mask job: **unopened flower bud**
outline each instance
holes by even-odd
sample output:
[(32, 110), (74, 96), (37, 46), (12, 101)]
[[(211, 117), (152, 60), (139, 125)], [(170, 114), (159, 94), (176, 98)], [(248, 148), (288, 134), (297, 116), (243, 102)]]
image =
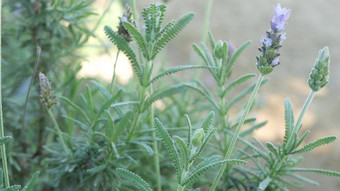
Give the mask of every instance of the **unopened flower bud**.
[(53, 90), (52, 89), (51, 84), (49, 80), (44, 74), (40, 72), (39, 75), (40, 95), (40, 99), (42, 104), (43, 104), (49, 109), (51, 109), (56, 103), (56, 97)]
[(192, 143), (195, 147), (199, 147), (203, 142), (205, 136), (204, 129), (201, 128), (196, 130), (195, 131), (193, 135)]
[(309, 76), (310, 76), (308, 82), (308, 83), (310, 87), (313, 91), (318, 91), (328, 83), (329, 73), (330, 56), (328, 47), (325, 47), (319, 51), (318, 57), (316, 60), (316, 62)]
[(223, 43), (220, 39), (216, 44), (213, 51), (215, 56), (216, 56), (217, 59), (222, 59), (223, 55)]

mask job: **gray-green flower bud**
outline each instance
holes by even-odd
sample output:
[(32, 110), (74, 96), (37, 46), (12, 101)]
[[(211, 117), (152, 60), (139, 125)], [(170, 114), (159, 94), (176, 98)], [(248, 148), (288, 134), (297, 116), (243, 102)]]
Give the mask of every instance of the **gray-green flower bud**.
[(195, 147), (199, 147), (202, 143), (204, 139), (205, 135), (204, 130), (202, 128), (198, 128), (200, 129), (195, 130), (194, 135), (193, 133), (192, 143)]
[(222, 59), (223, 55), (223, 44), (224, 44), (220, 39), (216, 44), (213, 51), (215, 56), (216, 56), (217, 59)]
[(329, 72), (330, 56), (328, 47), (325, 47), (319, 51), (318, 57), (316, 60), (316, 62), (309, 76), (308, 84), (313, 91), (318, 91), (328, 83), (329, 76)]

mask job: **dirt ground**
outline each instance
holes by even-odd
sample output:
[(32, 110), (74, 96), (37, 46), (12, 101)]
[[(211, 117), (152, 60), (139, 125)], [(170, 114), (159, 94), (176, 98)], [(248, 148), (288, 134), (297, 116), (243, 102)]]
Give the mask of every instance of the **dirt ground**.
[[(280, 58), (281, 64), (267, 77), (271, 79), (260, 91), (260, 102), (263, 106), (256, 115), (260, 120), (270, 120), (264, 129), (255, 132), (256, 137), (264, 141), (281, 141), (284, 133), (283, 104), (285, 98), (289, 96), (293, 104), (296, 118), (299, 113), (302, 105), (310, 90), (307, 84), (308, 76), (317, 56), (318, 50), (325, 46), (329, 46), (331, 57), (331, 67), (329, 84), (322, 90), (318, 92), (303, 121), (303, 129), (310, 129), (311, 133), (307, 141), (311, 141), (331, 134), (340, 137), (340, 119), (339, 115), (340, 109), (340, 1), (336, 0), (320, 0), (300, 1), (288, 0), (281, 1), (281, 5), (291, 9), (291, 16), (286, 27), (287, 39), (283, 44)], [(231, 41), (237, 46), (248, 40), (253, 40), (252, 44), (243, 54), (234, 68), (233, 77), (248, 73), (256, 73), (255, 57), (258, 53), (257, 49), (260, 45), (259, 40), (260, 36), (265, 34), (265, 30), (269, 29), (269, 21), (273, 15), (273, 7), (279, 1), (259, 0), (214, 0), (210, 20), (210, 28), (216, 39)], [(187, 64), (193, 55), (191, 44), (197, 43), (201, 40), (205, 9), (208, 1), (198, 0), (172, 0), (168, 5), (168, 18), (177, 18), (186, 13), (191, 11), (196, 13), (195, 19), (178, 37), (171, 42), (168, 51), (171, 65)], [(336, 140), (332, 145), (322, 147), (309, 154), (304, 154), (305, 160), (299, 167), (321, 168), (340, 171), (340, 141)], [(293, 190), (322, 190), (335, 191), (340, 190), (340, 179), (321, 175), (307, 174), (307, 176), (319, 182), (319, 187), (307, 185), (302, 189), (290, 189)], [(138, 1), (138, 7), (146, 6), (151, 1)]]

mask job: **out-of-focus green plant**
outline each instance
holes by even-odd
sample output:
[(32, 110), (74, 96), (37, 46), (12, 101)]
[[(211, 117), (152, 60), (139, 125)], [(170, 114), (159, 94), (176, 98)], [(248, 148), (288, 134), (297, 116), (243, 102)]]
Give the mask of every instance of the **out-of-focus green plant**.
[[(22, 0), (4, 1), (4, 12), (2, 33), (7, 37), (2, 39), (3, 50), (2, 54), (3, 62), (2, 60), (3, 78), (8, 79), (3, 83), (4, 107), (5, 111), (4, 116), (6, 118), (5, 125), (11, 129), (12, 136), (17, 140), (8, 144), (8, 149), (9, 165), (13, 167), (10, 172), (15, 176), (18, 183), (27, 181), (32, 170), (41, 167), (41, 160), (40, 156), (44, 154), (43, 150), (43, 146), (46, 142), (45, 136), (49, 133), (45, 130), (48, 123), (43, 107), (39, 104), (38, 100), (39, 95), (37, 85), (37, 80), (31, 77), (37, 76), (33, 73), (43, 70), (54, 80), (59, 81), (56, 91), (64, 90), (67, 96), (73, 97), (78, 83), (76, 80), (75, 75), (79, 68), (77, 64), (82, 57), (76, 52), (79, 48), (83, 47), (92, 33), (86, 22), (93, 13), (91, 6), (94, 1), (81, 0), (79, 1), (71, 1), (61, 0), (57, 1), (43, 0), (36, 0), (30, 1)], [(41, 53), (36, 55), (37, 46), (41, 48)], [(27, 108), (24, 107), (27, 93), (28, 97)], [(29, 85), (32, 85), (31, 92), (27, 91)], [(26, 117), (23, 116), (26, 109)], [(31, 79), (32, 84), (28, 83)], [(34, 164), (31, 162), (33, 157)]]

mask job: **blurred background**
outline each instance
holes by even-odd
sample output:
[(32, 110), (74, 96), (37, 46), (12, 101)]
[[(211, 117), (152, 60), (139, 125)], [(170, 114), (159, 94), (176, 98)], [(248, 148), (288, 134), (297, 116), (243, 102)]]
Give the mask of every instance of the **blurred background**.
[[(269, 120), (265, 127), (255, 132), (255, 136), (262, 141), (282, 141), (284, 134), (284, 98), (289, 97), (292, 102), (296, 117), (299, 113), (302, 106), (310, 90), (307, 83), (308, 76), (314, 64), (319, 49), (328, 46), (331, 54), (331, 67), (329, 84), (319, 92), (318, 92), (303, 121), (303, 130), (311, 129), (311, 133), (307, 139), (308, 141), (330, 135), (340, 136), (340, 49), (340, 0), (330, 0), (326, 2), (322, 0), (299, 1), (289, 0), (282, 1), (264, 0), (187, 0), (183, 1), (177, 0), (167, 0), (167, 20), (176, 19), (188, 12), (195, 12), (196, 16), (180, 35), (171, 42), (167, 49), (167, 61), (168, 65), (200, 64), (192, 49), (192, 43), (199, 43), (202, 39), (204, 21), (207, 7), (210, 1), (212, 7), (209, 22), (209, 29), (217, 40), (231, 41), (237, 48), (245, 41), (252, 40), (252, 44), (248, 47), (235, 65), (230, 79), (235, 79), (241, 75), (249, 73), (257, 73), (255, 57), (259, 54), (257, 49), (261, 46), (259, 39), (270, 26), (269, 21), (273, 16), (273, 6), (280, 2), (282, 6), (291, 9), (291, 14), (286, 28), (287, 38), (283, 43), (280, 59), (281, 63), (268, 77), (270, 81), (260, 89), (258, 102), (259, 110), (254, 114), (260, 121)], [(103, 29), (104, 25), (108, 25), (115, 29), (118, 24), (118, 18), (123, 12), (123, 5), (131, 1), (96, 0), (91, 6), (95, 15), (91, 15), (90, 20), (86, 25), (93, 30), (93, 35), (89, 37), (84, 46), (77, 50), (76, 55), (82, 58), (79, 62), (82, 67), (77, 75), (79, 77), (95, 77), (110, 82), (112, 75), (112, 67), (117, 50), (106, 38)], [(307, 167), (315, 167), (340, 171), (340, 139), (331, 144), (317, 149), (312, 153), (304, 155), (305, 159), (300, 166)], [(317, 187), (306, 185), (304, 190), (318, 190), (322, 189), (333, 191), (340, 190), (340, 179), (319, 175), (307, 174), (306, 176), (318, 181), (321, 185)], [(126, 84), (133, 74), (127, 59), (120, 53), (117, 69), (120, 84)], [(138, 0), (136, 4), (138, 12), (151, 3), (162, 3), (162, 1)], [(200, 72), (200, 77), (208, 84), (213, 80), (209, 73)], [(13, 18), (5, 17), (3, 22), (8, 24)], [(191, 73), (182, 73), (179, 77), (184, 78)], [(142, 27), (141, 20), (137, 20), (138, 26)], [(97, 26), (98, 19), (103, 19)], [(19, 8), (17, 14), (21, 14)], [(30, 60), (35, 59), (31, 55)], [(64, 62), (71, 62), (70, 59)]]

